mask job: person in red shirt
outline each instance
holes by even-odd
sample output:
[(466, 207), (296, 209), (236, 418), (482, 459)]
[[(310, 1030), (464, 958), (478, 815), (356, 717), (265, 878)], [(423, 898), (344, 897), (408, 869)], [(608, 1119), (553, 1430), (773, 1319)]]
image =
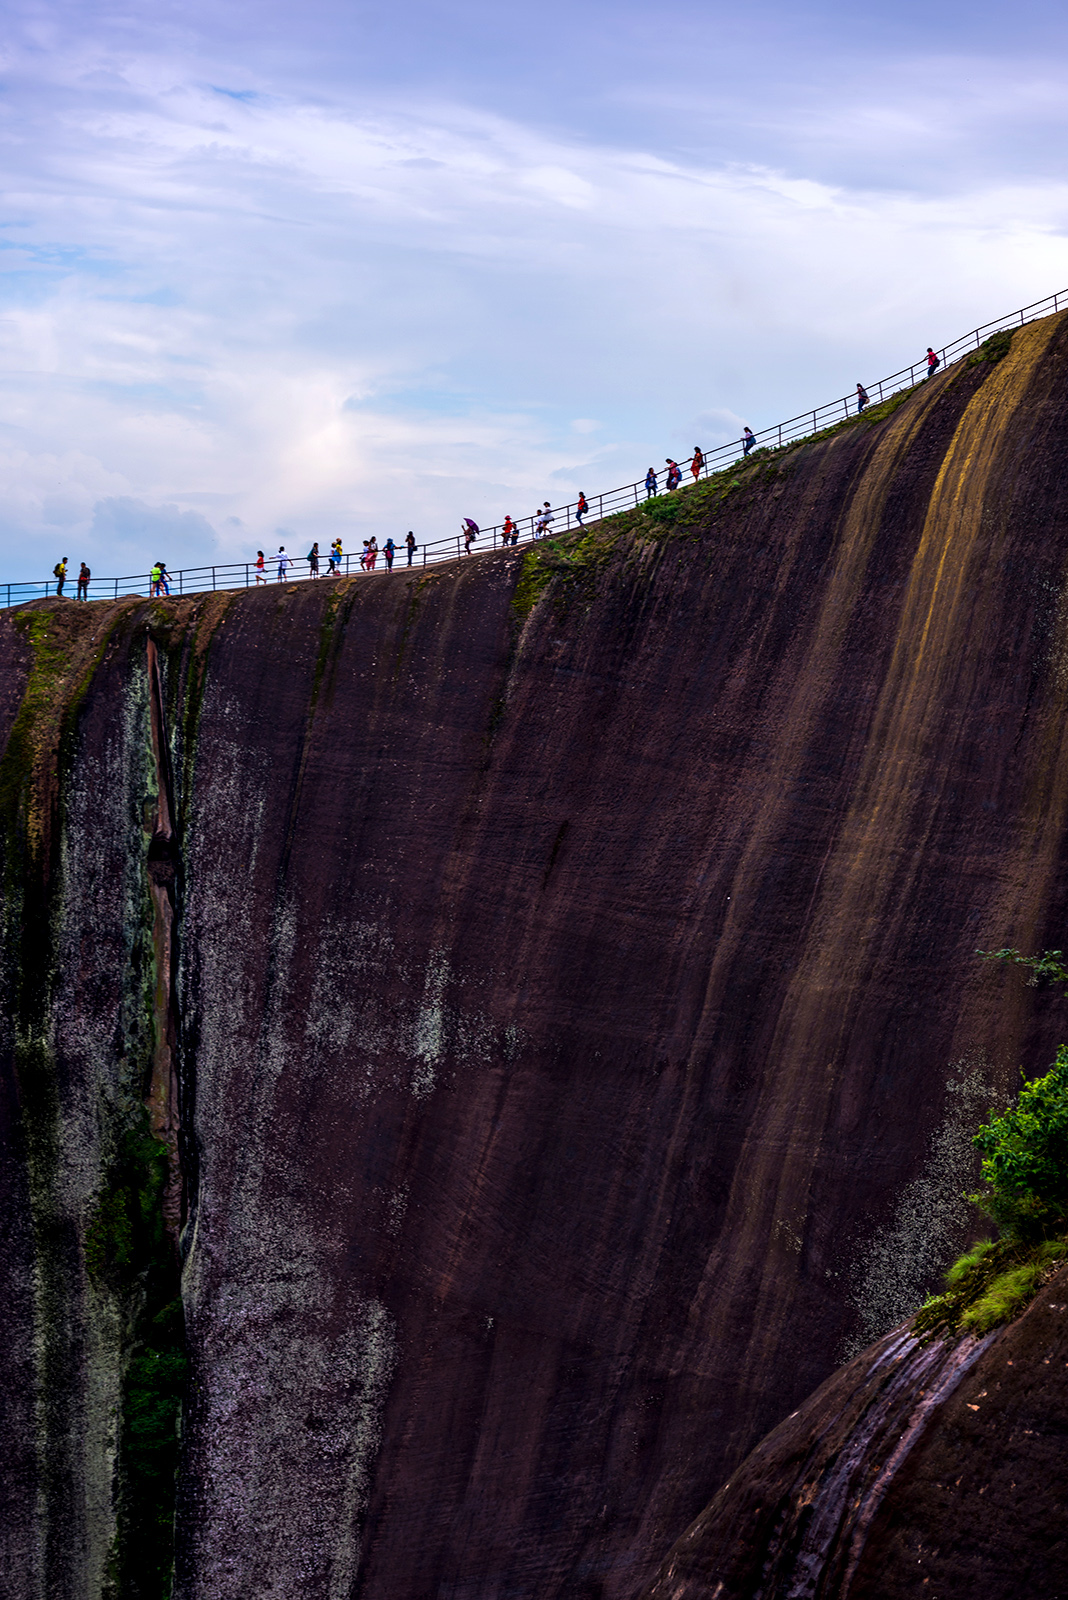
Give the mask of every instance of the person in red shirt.
[(699, 479), (704, 466), (704, 458), (699, 446), (695, 448), (691, 464), (691, 471), (695, 481)]
[(928, 378), (932, 377), (936, 371), (939, 365), (939, 358), (932, 348), (928, 346), (927, 353), (927, 374)]
[(576, 509), (576, 519), (581, 527), (583, 524), (583, 520), (589, 509), (588, 503), (583, 491), (580, 491), (578, 498)]

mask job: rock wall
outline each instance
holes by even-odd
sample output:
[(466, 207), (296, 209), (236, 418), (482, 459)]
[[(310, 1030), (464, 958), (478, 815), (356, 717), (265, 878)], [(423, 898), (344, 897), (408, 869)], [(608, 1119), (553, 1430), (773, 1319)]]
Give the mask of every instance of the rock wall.
[[(183, 1396), (173, 1592), (184, 1599), (563, 1596), (623, 1600), (648, 1586), (665, 1550), (758, 1440), (856, 1348), (898, 1322), (968, 1234), (969, 1127), (1025, 1061), (1044, 1066), (1060, 1033), (1048, 1000), (974, 958), (975, 947), (1056, 943), (1064, 920), (1068, 678), (1068, 326), (1055, 317), (1019, 330), (1004, 361), (953, 367), (892, 408), (677, 499), (678, 521), (637, 511), (546, 569), (509, 550), (432, 571), (159, 602), (45, 603), (0, 618), (4, 921), (4, 1388), (11, 1397), (4, 1558), (14, 1595), (160, 1594), (169, 1548), (166, 1407)], [(168, 1309), (179, 1261), (184, 1333)]]

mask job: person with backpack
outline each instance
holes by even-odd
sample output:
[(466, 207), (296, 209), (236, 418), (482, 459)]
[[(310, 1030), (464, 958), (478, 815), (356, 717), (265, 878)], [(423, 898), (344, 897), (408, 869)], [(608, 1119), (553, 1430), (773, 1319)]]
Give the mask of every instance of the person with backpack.
[(413, 556), (417, 546), (413, 531), (409, 530), (405, 540), (405, 544), (407, 551), (407, 565), (411, 568)]
[(584, 519), (589, 510), (588, 502), (584, 492), (580, 491), (579, 494), (576, 509), (576, 519), (580, 527), (584, 525)]
[(647, 500), (657, 495), (658, 491), (658, 483), (657, 474), (651, 465), (645, 477), (644, 482), (647, 496)]
[(311, 578), (318, 579), (320, 575), (319, 570), (319, 548), (317, 540), (313, 544), (308, 554), (307, 559), (309, 567), (309, 575)]
[(748, 455), (756, 442), (756, 438), (749, 426), (747, 424), (744, 428), (742, 441), (743, 445), (743, 457)]
[(869, 403), (869, 397), (867, 392), (859, 381), (856, 386), (857, 400), (857, 409), (858, 415), (862, 413), (865, 408)]
[(262, 583), (266, 585), (265, 566), (265, 559), (263, 550), (258, 550), (256, 560), (254, 564), (255, 576), (255, 583), (257, 586)]
[(385, 557), (387, 571), (391, 571), (393, 564), (396, 548), (394, 541), (390, 536), (386, 541), (383, 550)]
[(678, 487), (682, 476), (681, 469), (673, 458), (666, 458), (667, 470), (665, 485), (666, 491), (672, 491)]
[(704, 458), (699, 446), (695, 448), (691, 464), (691, 470), (695, 483), (699, 478), (704, 466)]
[(61, 561), (56, 564), (53, 570), (53, 574), (57, 581), (57, 597), (62, 595), (66, 576), (68, 559), (65, 555)]
[(507, 547), (509, 543), (514, 527), (514, 525), (509, 513), (506, 517), (502, 526), (502, 547)]
[(927, 353), (927, 377), (932, 378), (939, 366), (939, 358), (932, 348), (928, 346)]
[(91, 576), (90, 570), (86, 563), (82, 560), (77, 582), (76, 599), (88, 601), (88, 586)]

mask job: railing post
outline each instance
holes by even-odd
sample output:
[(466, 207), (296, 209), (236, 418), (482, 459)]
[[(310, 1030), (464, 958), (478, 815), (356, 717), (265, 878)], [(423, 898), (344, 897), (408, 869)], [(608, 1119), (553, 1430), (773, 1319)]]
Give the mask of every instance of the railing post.
[(249, 564), (245, 562), (246, 586), (247, 588), (249, 585)]
[(117, 601), (118, 595), (118, 581), (117, 577), (114, 581), (114, 597)]
[(212, 589), (214, 593), (216, 586), (216, 570), (213, 564), (212, 569)]
[(426, 545), (424, 541), (423, 552), (423, 567), (425, 568), (427, 561), (427, 556)]
[(782, 443), (782, 424), (778, 424), (778, 447), (782, 448), (781, 447)]

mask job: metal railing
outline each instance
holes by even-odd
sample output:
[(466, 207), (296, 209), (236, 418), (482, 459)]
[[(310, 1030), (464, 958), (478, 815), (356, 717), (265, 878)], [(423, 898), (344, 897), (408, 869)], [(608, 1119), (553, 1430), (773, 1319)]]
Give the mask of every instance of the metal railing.
[[(633, 508), (660, 491), (667, 472), (661, 468), (651, 491), (645, 478), (590, 497), (581, 514), (578, 499), (516, 520), (505, 537), (503, 522), (480, 531), (470, 550), (489, 539), (493, 548), (522, 543), (599, 521), (605, 516)], [(755, 450), (776, 449), (822, 431), (856, 414), (856, 392), (754, 433), (749, 443), (739, 439), (704, 452), (695, 472), (691, 463), (684, 464), (681, 475), (695, 481), (733, 465)], [(187, 568), (168, 575), (167, 595), (180, 595), (252, 587), (264, 582), (297, 581), (311, 577), (309, 557), (289, 557), (287, 575), (280, 579), (277, 556), (268, 558), (261, 572), (255, 563), (243, 562)], [(465, 553), (466, 539), (462, 534), (421, 544), (411, 556), (401, 541), (391, 564), (382, 549), (369, 567), (361, 552), (341, 554), (335, 571), (328, 554), (318, 557), (322, 576), (376, 575), (391, 570), (426, 566), (456, 559)], [(983, 341), (998, 331), (1018, 327), (1068, 306), (1068, 289), (1053, 294), (1018, 311), (976, 328), (938, 350), (939, 370), (981, 347)], [(116, 578), (91, 578), (87, 587), (89, 599), (115, 599), (130, 595), (149, 595), (153, 587), (150, 573)], [(923, 359), (865, 387), (874, 406), (926, 378), (927, 362)], [(0, 609), (55, 594), (59, 587), (56, 578), (34, 583), (0, 583)], [(77, 575), (69, 570), (62, 591), (67, 596), (77, 596)]]

